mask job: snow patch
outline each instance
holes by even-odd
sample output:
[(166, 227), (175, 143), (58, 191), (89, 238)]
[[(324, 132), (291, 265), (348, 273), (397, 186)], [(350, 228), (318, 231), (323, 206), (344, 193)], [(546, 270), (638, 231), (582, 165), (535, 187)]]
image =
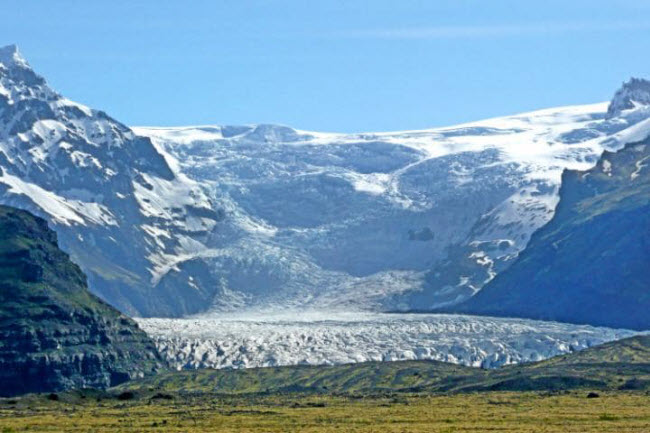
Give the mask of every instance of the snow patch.
[(633, 180), (637, 178), (640, 174), (641, 170), (647, 166), (648, 165), (644, 163), (649, 159), (649, 157), (645, 157), (635, 163), (636, 169), (630, 176), (631, 180)]
[(20, 178), (4, 173), (0, 178), (0, 182), (9, 185), (9, 194), (24, 195), (47, 213), (52, 216), (55, 221), (64, 225), (70, 225), (74, 224), (87, 225), (87, 223), (102, 225), (118, 225), (111, 212), (103, 205), (96, 203), (88, 203), (76, 200), (69, 200), (54, 193), (46, 190), (37, 185), (25, 182)]

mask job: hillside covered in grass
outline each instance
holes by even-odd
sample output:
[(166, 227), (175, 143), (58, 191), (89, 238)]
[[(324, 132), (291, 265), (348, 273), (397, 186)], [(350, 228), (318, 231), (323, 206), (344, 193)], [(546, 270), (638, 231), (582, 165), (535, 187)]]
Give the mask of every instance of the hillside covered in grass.
[(155, 431), (202, 432), (378, 432), (477, 432), (490, 431), (528, 433), (546, 432), (551, 433), (645, 433), (650, 431), (650, 389), (650, 336), (638, 336), (537, 363), (486, 370), (435, 362), (400, 362), (356, 364), (336, 366), (300, 366), (238, 370), (200, 370), (169, 373), (125, 384), (107, 391), (72, 391), (56, 395), (31, 395), (15, 399), (0, 399), (0, 429), (5, 432), (29, 431), (33, 432), (66, 431), (73, 425), (76, 432), (132, 432)]
[(30, 392), (41, 392), (90, 387), (104, 388), (155, 372), (164, 365), (151, 340), (133, 321), (99, 299), (88, 291), (85, 276), (63, 251), (58, 248), (56, 233), (49, 229), (46, 221), (21, 210), (0, 205), (0, 395), (14, 395)]
[(374, 362), (333, 366), (296, 366), (234, 370), (196, 370), (165, 373), (139, 381), (126, 383), (119, 389), (145, 393), (152, 392), (208, 393), (227, 394), (282, 393), (301, 392), (327, 394), (350, 393), (415, 392), (431, 392), (510, 391), (588, 389), (650, 389), (650, 336), (637, 336), (536, 363), (523, 364), (488, 370), (432, 361)]

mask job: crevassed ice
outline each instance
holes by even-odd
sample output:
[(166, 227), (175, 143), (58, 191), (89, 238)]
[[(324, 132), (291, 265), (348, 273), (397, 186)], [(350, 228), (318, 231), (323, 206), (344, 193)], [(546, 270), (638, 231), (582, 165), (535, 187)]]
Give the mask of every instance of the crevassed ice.
[(539, 361), (559, 354), (572, 352), (609, 341), (634, 335), (633, 331), (519, 319), (494, 318), (459, 315), (306, 312), (302, 313), (269, 313), (225, 314), (218, 317), (201, 317), (182, 319), (137, 319), (140, 326), (154, 338), (159, 349), (175, 368), (244, 368), (302, 364), (325, 365), (373, 361), (419, 360), (436, 360), (470, 366), (490, 368), (513, 363)]

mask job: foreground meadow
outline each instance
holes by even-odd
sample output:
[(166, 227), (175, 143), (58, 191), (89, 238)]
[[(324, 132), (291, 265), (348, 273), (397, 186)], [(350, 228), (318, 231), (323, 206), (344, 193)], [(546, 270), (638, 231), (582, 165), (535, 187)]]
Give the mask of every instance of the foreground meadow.
[(629, 432), (650, 432), (650, 396), (644, 392), (622, 392), (602, 393), (596, 398), (587, 398), (587, 393), (582, 391), (557, 394), (522, 392), (503, 392), (443, 395), (400, 394), (377, 396), (334, 396), (291, 394), (264, 396), (237, 396), (156, 394), (125, 400), (103, 394), (64, 394), (50, 397), (43, 395), (0, 401), (0, 431), (4, 433), (17, 432), (253, 432), (480, 432), (487, 431), (510, 432)]

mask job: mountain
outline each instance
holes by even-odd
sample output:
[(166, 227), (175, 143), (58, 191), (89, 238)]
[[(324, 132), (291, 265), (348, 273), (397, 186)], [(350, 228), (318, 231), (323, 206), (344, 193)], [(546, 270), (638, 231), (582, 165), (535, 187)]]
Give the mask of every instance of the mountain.
[(545, 361), (508, 366), (489, 370), (472, 367), (465, 367), (438, 361), (417, 361), (371, 362), (332, 366), (297, 366), (232, 370), (194, 370), (166, 373), (122, 385), (117, 389), (121, 391), (126, 389), (143, 393), (177, 392), (233, 394), (270, 393), (285, 393), (289, 392), (333, 394), (348, 393), (363, 393), (378, 394), (397, 391), (408, 392), (429, 392), (528, 391), (533, 390), (554, 391), (584, 388), (610, 390), (650, 389), (650, 336), (639, 336), (608, 343), (566, 355), (558, 356)]
[(650, 104), (650, 81), (644, 79), (632, 78), (627, 82), (623, 83), (622, 87), (616, 92), (608, 108), (607, 113), (609, 117), (614, 117), (619, 115), (625, 110), (630, 110), (637, 107)]
[(33, 71), (13, 45), (0, 50), (0, 201), (32, 212), (49, 220), (59, 233), (62, 247), (79, 263), (88, 276), (91, 289), (113, 305), (130, 314), (172, 315), (198, 310), (212, 295), (186, 286), (183, 295), (154, 285), (151, 280), (162, 269), (170, 268), (182, 258), (199, 254), (203, 247), (200, 240), (206, 237), (221, 218), (219, 211), (196, 184), (176, 175), (148, 139), (135, 136), (131, 130), (102, 112), (71, 102), (49, 88), (44, 79)]
[(464, 312), (503, 316), (514, 316), (644, 330), (650, 328), (650, 235), (650, 138), (627, 146), (617, 153), (605, 152), (596, 166), (588, 171), (565, 171), (560, 194), (560, 201), (553, 220), (534, 234), (528, 246), (510, 268), (499, 275), (474, 297), (455, 309)]
[(604, 149), (616, 150), (650, 131), (649, 105), (637, 104), (631, 109), (621, 102), (621, 109), (610, 115), (605, 104), (551, 109), (446, 128), (388, 133), (341, 134), (312, 132), (270, 125), (157, 128), (133, 128), (137, 134), (148, 136), (178, 171), (209, 189), (208, 196), (217, 198), (227, 215), (216, 237), (211, 256), (184, 262), (161, 278), (161, 284), (175, 285), (191, 277), (199, 286), (218, 285), (222, 288), (212, 308), (216, 310), (301, 306), (337, 308), (349, 307), (382, 310), (424, 310), (457, 303), (475, 294), (498, 273), (507, 268), (526, 245), (531, 234), (552, 219), (563, 169), (588, 169), (594, 165)]
[(464, 301), (513, 262), (534, 231), (552, 219), (563, 169), (590, 169), (605, 149), (615, 150), (649, 129), (650, 110), (637, 90), (620, 95), (620, 107), (609, 113), (605, 104), (550, 109), (445, 128), (387, 133), (336, 134), (303, 131), (276, 125), (128, 128), (102, 112), (73, 102), (54, 92), (20, 55), (13, 45), (0, 50), (0, 202), (28, 210), (48, 220), (58, 231), (61, 245), (87, 274), (91, 290), (127, 314), (142, 316), (178, 316), (209, 311), (282, 308), (326, 308), (388, 310), (431, 309)]
[(46, 392), (72, 388), (105, 388), (155, 372), (165, 365), (152, 342), (136, 323), (88, 292), (84, 274), (58, 247), (56, 233), (49, 229), (46, 221), (21, 210), (0, 205), (0, 395), (4, 396), (35, 392)]

